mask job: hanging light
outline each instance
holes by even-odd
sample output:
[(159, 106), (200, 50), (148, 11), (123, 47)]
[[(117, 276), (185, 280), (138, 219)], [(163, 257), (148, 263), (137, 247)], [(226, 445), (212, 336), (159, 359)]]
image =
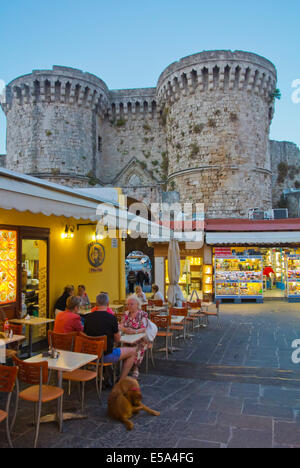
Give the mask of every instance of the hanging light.
[(62, 239), (73, 239), (74, 237), (74, 226), (70, 225), (66, 225), (65, 228), (64, 232), (61, 235)]

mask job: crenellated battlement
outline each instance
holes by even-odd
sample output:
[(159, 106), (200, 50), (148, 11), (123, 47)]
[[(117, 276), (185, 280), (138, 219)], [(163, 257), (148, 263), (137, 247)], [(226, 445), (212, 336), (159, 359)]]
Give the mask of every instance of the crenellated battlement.
[(157, 95), (159, 100), (164, 103), (168, 102), (171, 103), (179, 99), (181, 95), (186, 96), (195, 93), (196, 89), (200, 92), (213, 91), (219, 90), (225, 92), (234, 92), (243, 91), (252, 92), (260, 96), (268, 102), (270, 102), (270, 95), (274, 90), (276, 86), (277, 76), (275, 67), (267, 60), (255, 54), (245, 52), (217, 51), (208, 51), (186, 57), (172, 64), (163, 72), (159, 78), (157, 88)]
[(104, 114), (108, 106), (108, 89), (105, 83), (95, 76), (75, 69), (64, 67), (54, 66), (52, 70), (34, 70), (31, 74), (20, 77), (8, 84), (6, 88), (6, 96), (5, 103), (1, 104), (3, 109), (6, 114), (11, 110), (14, 105), (23, 106), (30, 104), (45, 103), (49, 104), (53, 103), (60, 104), (75, 105), (95, 111), (100, 114)]
[(134, 198), (155, 201), (162, 188), (179, 191), (182, 202), (191, 200), (205, 204), (207, 216), (222, 217), (230, 213), (233, 217), (246, 216), (250, 207), (271, 208), (271, 172), (269, 148), (269, 130), (274, 111), (274, 92), (277, 80), (276, 69), (271, 62), (256, 54), (240, 51), (217, 50), (203, 52), (185, 57), (167, 67), (160, 76), (156, 87), (112, 90), (97, 76), (69, 67), (55, 66), (50, 70), (37, 70), (13, 80), (6, 88), (6, 96), (2, 105), (7, 117), (7, 168), (74, 186), (94, 185), (100, 183), (118, 185)]
[(156, 93), (156, 88), (140, 88), (138, 89), (116, 90), (109, 92), (110, 104), (108, 110), (108, 114), (109, 118), (114, 120), (118, 119), (137, 118), (153, 118), (157, 115), (158, 107)]

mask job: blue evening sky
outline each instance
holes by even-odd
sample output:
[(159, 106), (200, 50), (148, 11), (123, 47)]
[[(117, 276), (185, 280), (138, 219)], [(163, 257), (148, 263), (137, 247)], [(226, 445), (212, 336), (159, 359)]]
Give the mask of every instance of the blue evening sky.
[[(98, 75), (112, 89), (156, 86), (159, 75), (169, 64), (181, 58), (204, 50), (225, 49), (250, 51), (266, 57), (276, 65), (278, 73), (278, 86), (282, 93), (282, 99), (276, 103), (276, 112), (271, 129), (271, 138), (296, 142), (300, 147), (300, 105), (292, 102), (292, 82), (298, 79), (300, 88), (300, 41), (299, 32), (300, 0), (254, 0), (250, 2), (234, 0), (217, 0), (211, 1), (185, 0), (52, 0), (48, 2), (33, 0), (1, 0), (0, 7), (1, 24), (0, 29), (1, 50), (0, 57), (0, 79), (6, 83), (21, 75), (29, 73), (34, 69), (48, 69), (55, 65), (71, 66)], [(0, 110), (0, 154), (5, 152), (5, 116)]]

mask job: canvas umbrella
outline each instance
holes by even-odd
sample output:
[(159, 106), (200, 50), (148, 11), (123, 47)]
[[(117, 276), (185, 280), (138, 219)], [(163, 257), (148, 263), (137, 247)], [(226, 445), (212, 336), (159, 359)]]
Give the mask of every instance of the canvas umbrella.
[(167, 292), (168, 302), (173, 306), (179, 301), (184, 301), (183, 294), (180, 287), (178, 283), (180, 276), (180, 253), (179, 248), (178, 241), (172, 238), (169, 243), (168, 254), (168, 269), (169, 279), (170, 285)]

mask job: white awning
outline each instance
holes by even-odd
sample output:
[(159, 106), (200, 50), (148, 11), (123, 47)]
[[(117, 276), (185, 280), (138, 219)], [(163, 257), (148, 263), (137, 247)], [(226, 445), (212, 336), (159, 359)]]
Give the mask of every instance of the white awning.
[[(74, 189), (66, 187), (20, 173), (10, 171), (6, 169), (0, 168), (0, 208), (9, 210), (14, 209), (21, 212), (29, 211), (35, 214), (41, 213), (47, 216), (60, 216), (97, 222), (101, 219), (101, 214), (105, 213), (105, 222), (109, 227), (127, 231), (128, 227), (133, 230), (136, 228), (136, 232), (143, 233), (146, 238), (150, 232), (157, 232), (158, 225), (140, 216), (137, 216), (122, 209), (116, 201), (117, 197), (105, 198), (89, 191), (85, 192), (84, 189)], [(170, 238), (170, 230), (164, 227), (162, 227), (162, 234)]]
[(300, 244), (300, 231), (268, 231), (263, 232), (206, 232), (206, 243), (209, 245), (273, 245)]

